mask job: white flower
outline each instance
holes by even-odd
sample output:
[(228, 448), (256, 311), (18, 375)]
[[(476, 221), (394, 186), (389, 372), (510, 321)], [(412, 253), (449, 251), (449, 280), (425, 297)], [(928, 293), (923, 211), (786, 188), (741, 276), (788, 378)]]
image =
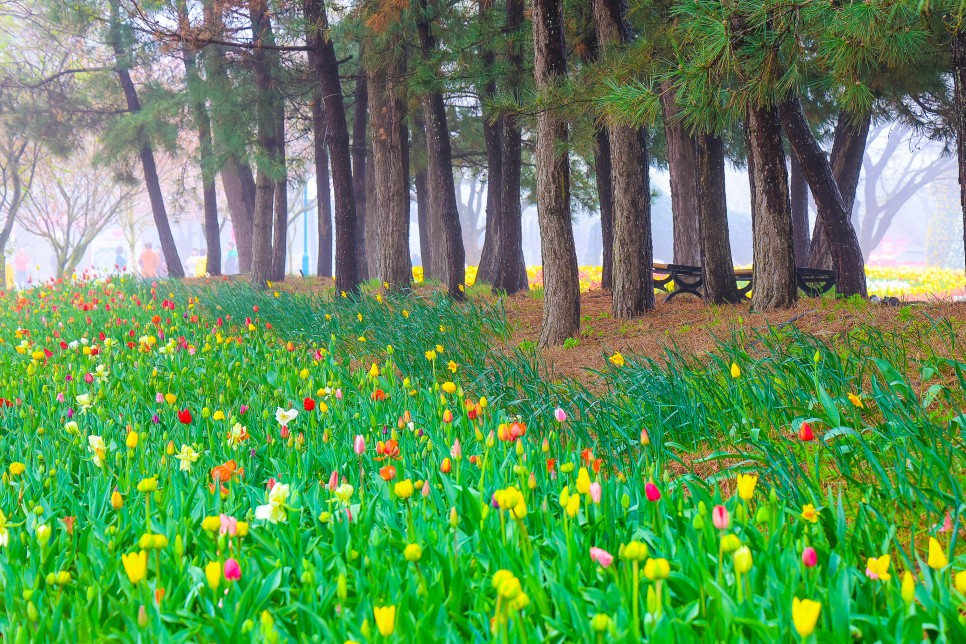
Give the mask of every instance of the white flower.
[(278, 423), (283, 426), (287, 426), (298, 416), (298, 411), (294, 408), (286, 411), (280, 407), (278, 407), (275, 414), (275, 417)]
[(0, 547), (8, 546), (9, 540), (9, 535), (7, 527), (7, 517), (1, 509), (0, 511)]
[(200, 454), (191, 447), (187, 445), (183, 444), (179, 453), (174, 456), (180, 463), (180, 470), (183, 471), (190, 472), (193, 464), (200, 458)]
[(65, 425), (64, 429), (68, 433), (74, 435), (79, 435), (80, 431), (79, 432), (79, 427), (76, 421), (68, 421)]
[(72, 340), (68, 345), (68, 346), (71, 350), (75, 350), (78, 348), (79, 344), (80, 343), (76, 340)]
[(91, 406), (91, 397), (89, 393), (85, 393), (76, 396), (75, 398), (78, 405), (80, 405), (82, 411), (88, 410)]
[(285, 503), (289, 495), (289, 484), (276, 483), (272, 488), (268, 495), (268, 504), (257, 506), (255, 512), (256, 519), (266, 520), (274, 524), (280, 521), (285, 521), (287, 517), (286, 512)]
[(109, 372), (106, 366), (102, 364), (98, 364), (95, 370), (95, 377), (98, 382), (103, 384), (108, 380)]
[(88, 438), (89, 448), (93, 455), (93, 461), (96, 467), (101, 467), (106, 456), (107, 447), (102, 437), (97, 435), (89, 435)]

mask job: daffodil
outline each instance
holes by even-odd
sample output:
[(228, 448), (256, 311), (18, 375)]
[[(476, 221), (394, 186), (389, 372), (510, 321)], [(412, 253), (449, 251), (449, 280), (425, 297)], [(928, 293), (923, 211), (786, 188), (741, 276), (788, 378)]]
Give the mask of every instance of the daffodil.
[(801, 515), (803, 519), (811, 523), (817, 523), (818, 519), (818, 512), (814, 506), (814, 505), (809, 503), (804, 506)]
[(849, 393), (848, 398), (852, 405), (859, 409), (865, 408), (862, 399), (857, 395), (853, 393)]
[(625, 360), (621, 353), (617, 352), (609, 357), (609, 361), (614, 365), (618, 367), (623, 367), (625, 363)]
[(298, 415), (298, 411), (294, 409), (285, 410), (279, 406), (276, 410), (275, 417), (279, 425), (288, 426)]
[(107, 447), (102, 437), (98, 435), (89, 435), (88, 438), (89, 449), (92, 454), (92, 458), (93, 462), (96, 467), (102, 467), (106, 454)]
[(267, 504), (257, 506), (255, 512), (255, 518), (265, 520), (273, 524), (287, 520), (286, 503), (289, 495), (290, 489), (288, 484), (276, 483), (269, 492)]
[(200, 458), (200, 454), (189, 445), (183, 444), (180, 449), (179, 453), (174, 456), (179, 462), (179, 467), (180, 471), (190, 472), (194, 463)]

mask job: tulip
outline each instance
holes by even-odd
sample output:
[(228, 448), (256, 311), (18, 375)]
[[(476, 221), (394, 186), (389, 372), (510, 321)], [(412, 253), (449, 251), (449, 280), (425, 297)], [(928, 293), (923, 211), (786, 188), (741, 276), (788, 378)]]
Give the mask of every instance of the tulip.
[(590, 547), (590, 558), (604, 568), (608, 568), (613, 561), (613, 555), (603, 549), (596, 547)]
[(217, 591), (220, 584), (222, 573), (222, 567), (220, 561), (212, 561), (205, 566), (205, 573), (208, 584), (212, 591)]
[(567, 413), (561, 408), (559, 407), (555, 409), (554, 415), (558, 423), (564, 423), (567, 419)]
[(394, 487), (394, 492), (397, 497), (404, 500), (410, 498), (414, 492), (414, 483), (409, 479), (397, 482)]
[(663, 558), (651, 558), (646, 561), (644, 568), (644, 574), (649, 580), (653, 581), (666, 579), (669, 576), (670, 570), (669, 562)]
[(134, 585), (145, 579), (147, 571), (147, 552), (143, 551), (136, 553), (131, 553), (122, 555), (122, 564), (130, 582)]
[(901, 587), (901, 596), (907, 607), (912, 603), (915, 593), (915, 580), (911, 572), (905, 571), (903, 575)]
[(799, 436), (800, 440), (808, 442), (814, 440), (814, 434), (812, 429), (808, 423), (803, 421), (800, 427), (799, 432)]
[(750, 501), (753, 497), (758, 480), (758, 474), (738, 474), (737, 479), (737, 484), (738, 494), (740, 498), (746, 501)]
[(733, 362), (730, 367), (730, 374), (733, 379), (738, 379), (741, 375), (741, 370), (737, 363)]
[(458, 438), (454, 440), (454, 441), (450, 451), (451, 457), (455, 460), (459, 461), (462, 457), (462, 451), (460, 442)]
[(237, 560), (233, 558), (226, 559), (224, 566), (224, 575), (226, 580), (231, 581), (238, 581), (241, 576), (240, 566)]
[(817, 553), (814, 548), (810, 547), (806, 547), (803, 552), (802, 557), (802, 562), (807, 568), (811, 568), (817, 565)]
[(717, 505), (713, 508), (712, 515), (713, 523), (716, 529), (721, 530), (727, 530), (730, 526), (730, 516), (728, 510), (722, 505)]
[(889, 581), (892, 578), (888, 571), (890, 566), (891, 559), (890, 555), (886, 554), (878, 558), (868, 558), (867, 563), (866, 574), (870, 579), (875, 580)]
[(642, 427), (640, 435), (640, 445), (645, 446), (650, 445), (650, 438), (648, 430)]
[(578, 472), (578, 478), (577, 476), (576, 487), (579, 494), (586, 494), (589, 492), (590, 480), (588, 472), (585, 467), (581, 467)]
[[(599, 482), (595, 482), (590, 484), (588, 491), (590, 497), (592, 502), (596, 504), (599, 504), (601, 500), (602, 490), (601, 486)], [(532, 472), (530, 476), (533, 476)]]
[(966, 571), (962, 571), (955, 574), (954, 581), (955, 587), (958, 592), (962, 594), (966, 594)]
[(114, 509), (118, 510), (122, 508), (124, 503), (123, 498), (119, 492), (116, 487), (111, 496), (111, 504)]
[(794, 597), (792, 611), (794, 628), (801, 638), (806, 638), (814, 632), (821, 609), (821, 603), (808, 599), (801, 600), (797, 597)]
[(741, 546), (734, 554), (734, 558), (735, 570), (740, 574), (746, 574), (751, 569), (753, 562), (751, 551), (747, 546)]
[(417, 562), (421, 559), (422, 553), (422, 549), (420, 545), (415, 543), (410, 543), (404, 549), (404, 557), (407, 562)]
[(187, 425), (192, 422), (192, 415), (188, 409), (183, 409), (177, 412), (177, 417), (179, 421), (183, 424)]
[(944, 551), (939, 543), (934, 537), (930, 537), (929, 540), (927, 565), (934, 570), (939, 570), (946, 567), (949, 564), (948, 559)]
[(365, 451), (365, 438), (361, 435), (356, 435), (353, 444), (354, 453), (361, 456)]
[(378, 631), (384, 637), (388, 637), (393, 634), (395, 627), (396, 608), (394, 604), (389, 606), (377, 607), (373, 607), (374, 616)]
[(330, 476), (328, 484), (328, 488), (331, 492), (335, 492), (338, 486), (338, 471), (333, 471)]
[(305, 411), (310, 412), (314, 410), (316, 406), (315, 401), (310, 397), (306, 397), (303, 402), (303, 407)]
[(645, 486), (645, 491), (646, 497), (648, 501), (655, 502), (661, 499), (661, 494), (659, 490), (655, 484), (651, 482), (647, 482)]

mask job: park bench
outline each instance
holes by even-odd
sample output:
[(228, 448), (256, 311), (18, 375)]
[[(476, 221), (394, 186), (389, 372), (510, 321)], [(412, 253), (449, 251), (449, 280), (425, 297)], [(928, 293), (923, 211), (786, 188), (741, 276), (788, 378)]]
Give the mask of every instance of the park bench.
[[(687, 293), (702, 298), (703, 277), (701, 267), (681, 264), (656, 264), (653, 265), (653, 286), (667, 294), (664, 299), (668, 302), (679, 295)], [(822, 295), (833, 288), (835, 281), (835, 271), (797, 267), (796, 272), (797, 287), (811, 297)], [(748, 298), (753, 285), (753, 269), (735, 269), (734, 276), (739, 294), (744, 298)]]

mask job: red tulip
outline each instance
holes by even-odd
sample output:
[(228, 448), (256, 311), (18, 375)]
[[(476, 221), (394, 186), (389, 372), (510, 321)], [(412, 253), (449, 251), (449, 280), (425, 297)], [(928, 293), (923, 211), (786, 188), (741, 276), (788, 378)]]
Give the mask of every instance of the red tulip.
[(661, 494), (659, 490), (655, 484), (651, 482), (647, 482), (645, 486), (646, 497), (648, 501), (655, 502), (661, 499)]
[(799, 432), (799, 438), (803, 441), (810, 441), (814, 440), (814, 434), (810, 426), (807, 422), (802, 422)]
[(181, 423), (186, 425), (192, 423), (192, 415), (188, 409), (184, 409), (177, 412), (178, 419)]
[(310, 412), (314, 410), (316, 405), (314, 400), (310, 397), (306, 397), (303, 402), (303, 406), (306, 412)]

